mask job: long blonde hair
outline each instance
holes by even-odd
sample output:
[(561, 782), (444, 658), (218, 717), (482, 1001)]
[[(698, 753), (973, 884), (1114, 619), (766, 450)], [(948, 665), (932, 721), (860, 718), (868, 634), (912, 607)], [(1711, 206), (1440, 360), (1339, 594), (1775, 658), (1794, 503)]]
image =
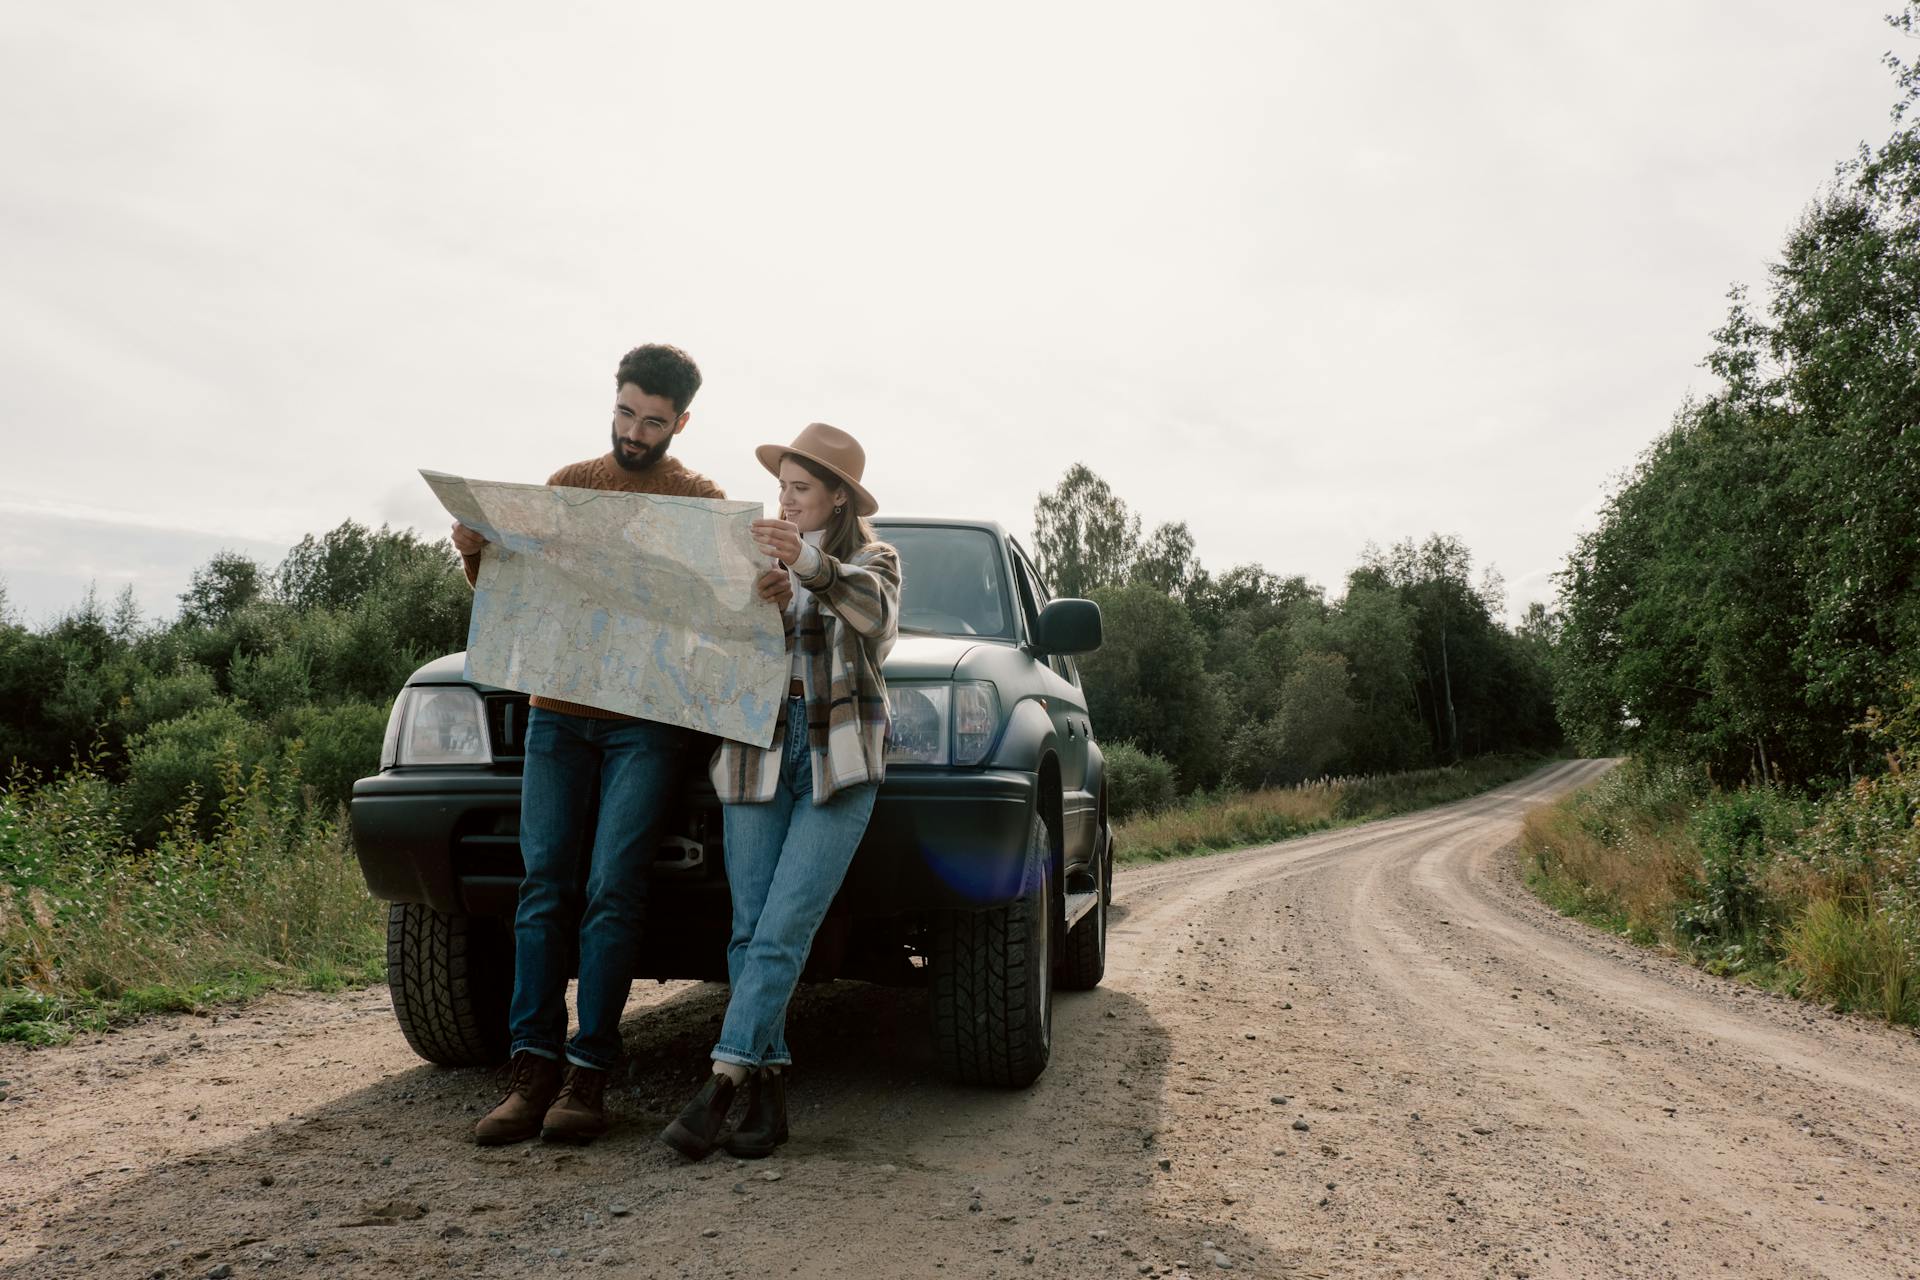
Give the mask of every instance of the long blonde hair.
[(845, 561), (865, 547), (879, 541), (875, 530), (867, 518), (858, 514), (855, 508), (853, 489), (845, 480), (830, 469), (796, 453), (786, 453), (781, 461), (793, 460), (831, 492), (838, 491), (847, 494), (847, 501), (838, 505), (835, 513), (830, 516), (822, 542), (822, 550), (836, 560)]

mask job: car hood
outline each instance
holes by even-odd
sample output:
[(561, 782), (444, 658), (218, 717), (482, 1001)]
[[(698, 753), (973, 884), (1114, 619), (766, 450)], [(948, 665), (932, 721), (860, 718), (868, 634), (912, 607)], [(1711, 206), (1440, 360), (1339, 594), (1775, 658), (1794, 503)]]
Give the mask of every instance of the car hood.
[(883, 665), (882, 675), (888, 680), (950, 680), (963, 658), (982, 643), (975, 638), (912, 634), (901, 634)]
[[(900, 634), (883, 667), (883, 676), (897, 680), (950, 680), (963, 657), (982, 642), (974, 638), (908, 634)], [(421, 666), (409, 679), (408, 684), (468, 683), (465, 671), (465, 652), (445, 656)]]

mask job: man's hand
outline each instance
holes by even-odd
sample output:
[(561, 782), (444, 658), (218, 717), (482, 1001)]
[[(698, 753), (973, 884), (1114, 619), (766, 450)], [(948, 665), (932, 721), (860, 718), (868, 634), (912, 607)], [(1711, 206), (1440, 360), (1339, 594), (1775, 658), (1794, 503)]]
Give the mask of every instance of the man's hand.
[(793, 565), (800, 554), (802, 543), (800, 532), (794, 523), (777, 519), (761, 519), (753, 521), (750, 527), (751, 535), (760, 552), (789, 566)]
[(477, 531), (456, 520), (452, 526), (451, 540), (456, 550), (463, 556), (472, 556), (480, 553), (489, 541)]
[(793, 596), (790, 574), (784, 569), (774, 568), (761, 575), (757, 583), (758, 592), (760, 598), (784, 610)]

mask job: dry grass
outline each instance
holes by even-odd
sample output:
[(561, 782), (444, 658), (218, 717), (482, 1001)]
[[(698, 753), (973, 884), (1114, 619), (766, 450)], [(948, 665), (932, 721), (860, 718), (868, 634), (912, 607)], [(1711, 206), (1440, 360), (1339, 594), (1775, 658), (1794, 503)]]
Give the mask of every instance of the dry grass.
[(1641, 940), (1676, 945), (1674, 907), (1700, 872), (1700, 856), (1687, 838), (1684, 824), (1664, 815), (1637, 814), (1613, 828), (1596, 830), (1578, 807), (1563, 803), (1532, 810), (1523, 823), (1522, 848), (1529, 861), (1533, 887), (1564, 913), (1582, 916)]
[(1324, 829), (1374, 819), (1465, 798), (1532, 772), (1543, 762), (1536, 757), (1488, 756), (1448, 768), (1369, 777), (1319, 780), (1289, 787), (1217, 794), (1199, 794), (1182, 804), (1125, 821), (1116, 826), (1117, 855), (1122, 862), (1154, 861), (1273, 842)]
[(1558, 910), (1642, 942), (1670, 948), (1703, 967), (1895, 1022), (1920, 1023), (1920, 788), (1910, 773), (1870, 779), (1817, 802), (1773, 787), (1726, 792), (1695, 786), (1676, 771), (1631, 763), (1593, 786), (1527, 815), (1522, 843), (1529, 885)]

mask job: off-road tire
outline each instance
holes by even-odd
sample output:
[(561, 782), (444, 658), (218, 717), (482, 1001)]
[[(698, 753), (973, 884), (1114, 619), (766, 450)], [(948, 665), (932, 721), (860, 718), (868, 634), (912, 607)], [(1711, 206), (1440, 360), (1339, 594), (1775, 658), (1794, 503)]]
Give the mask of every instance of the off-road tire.
[(1062, 957), (1056, 976), (1059, 989), (1080, 991), (1097, 988), (1104, 975), (1108, 921), (1112, 895), (1112, 843), (1110, 830), (1102, 833), (1100, 852), (1095, 860), (1097, 904), (1069, 930), (1064, 941)]
[(505, 923), (485, 917), (444, 914), (420, 903), (390, 904), (387, 939), (388, 978), (394, 1014), (411, 1048), (425, 1060), (448, 1067), (493, 1065), (505, 1059), (508, 1046), (508, 1009), (512, 987), (512, 935)]
[(1015, 901), (986, 910), (944, 912), (934, 923), (930, 964), (931, 1009), (935, 1058), (945, 1074), (962, 1083), (1018, 1088), (1031, 1084), (1047, 1066), (1051, 1045), (1053, 972), (1051, 937), (1057, 910), (1050, 886), (1051, 843), (1044, 820), (1036, 810), (1029, 828), (1021, 894)]

